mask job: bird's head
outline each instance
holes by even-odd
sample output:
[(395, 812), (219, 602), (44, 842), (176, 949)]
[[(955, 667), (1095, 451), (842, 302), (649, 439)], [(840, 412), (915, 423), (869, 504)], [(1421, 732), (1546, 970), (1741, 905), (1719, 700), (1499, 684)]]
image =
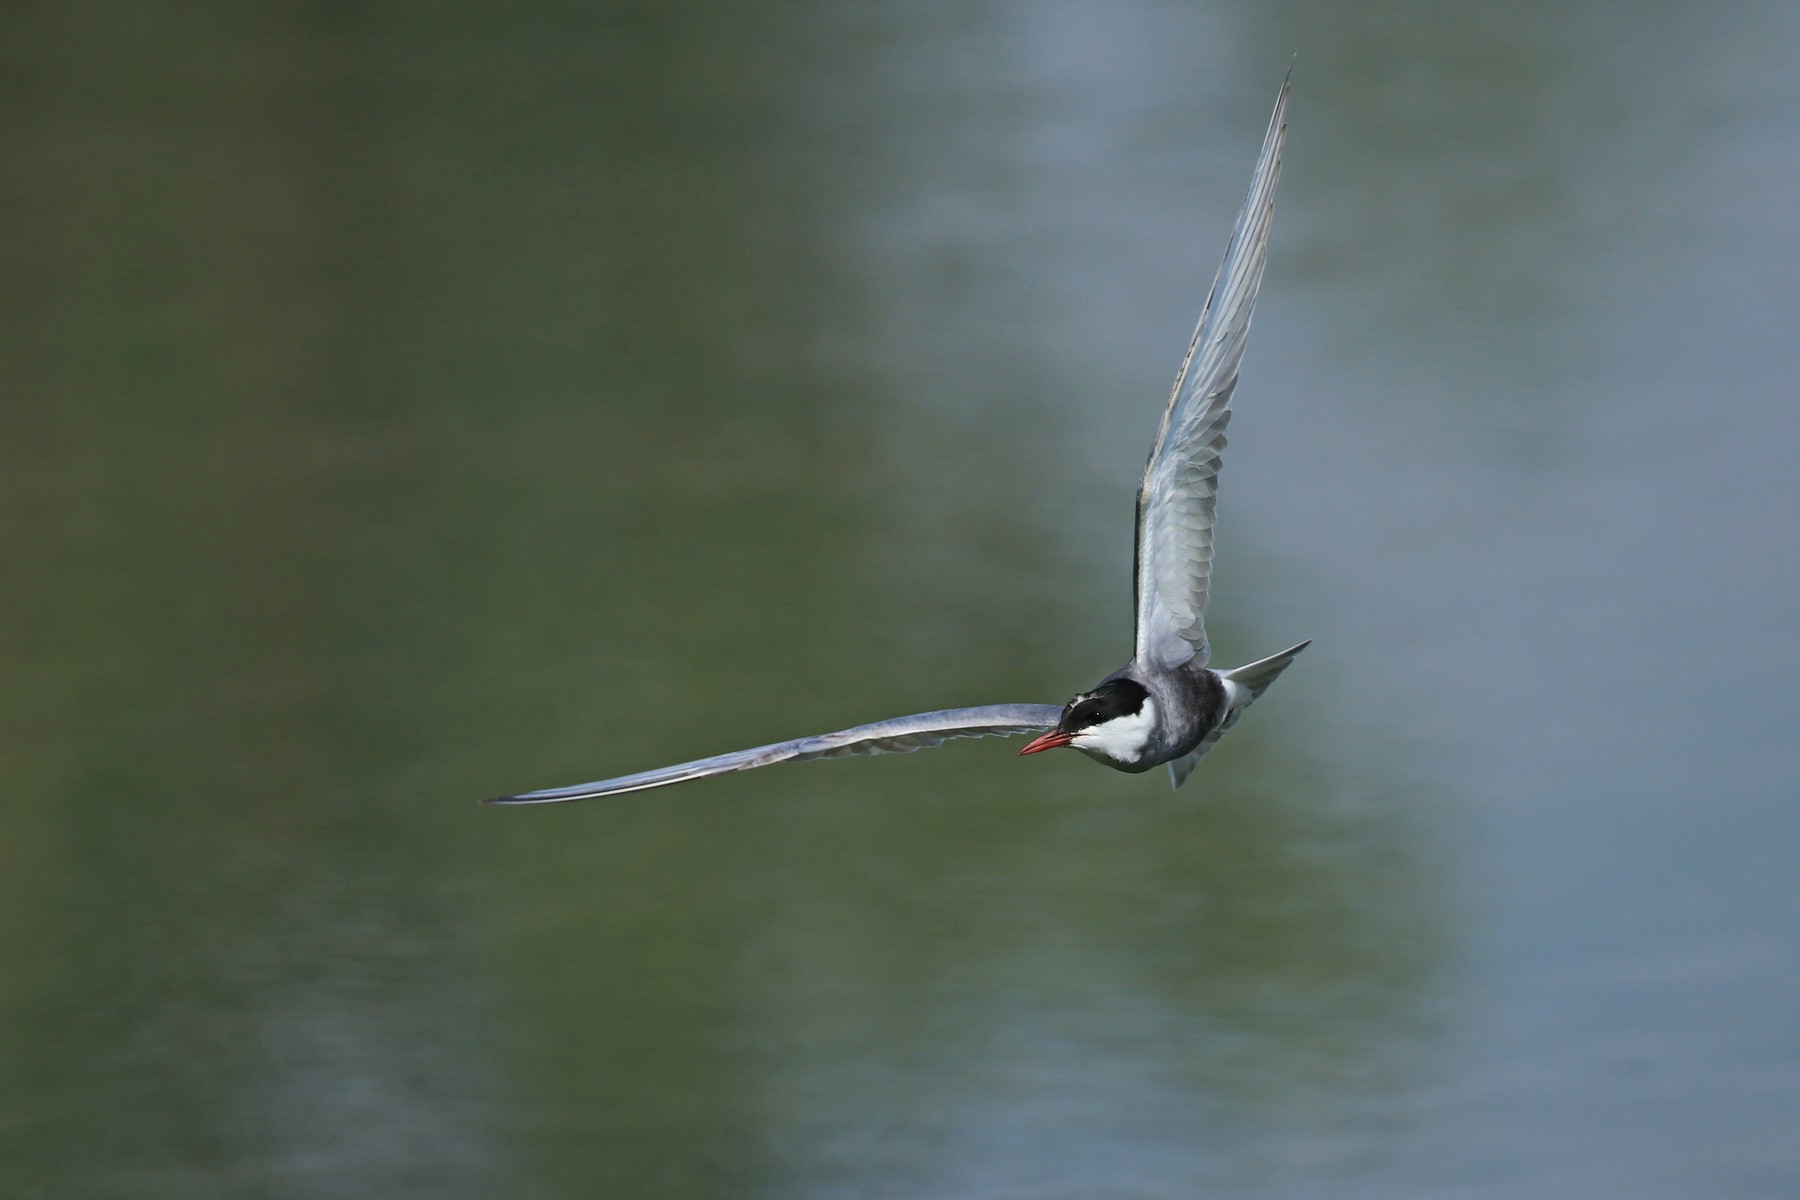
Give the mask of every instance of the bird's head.
[(1109, 762), (1128, 764), (1137, 761), (1147, 749), (1156, 724), (1155, 703), (1139, 682), (1128, 678), (1114, 678), (1067, 702), (1055, 727), (1026, 744), (1019, 752), (1020, 756), (1068, 746)]

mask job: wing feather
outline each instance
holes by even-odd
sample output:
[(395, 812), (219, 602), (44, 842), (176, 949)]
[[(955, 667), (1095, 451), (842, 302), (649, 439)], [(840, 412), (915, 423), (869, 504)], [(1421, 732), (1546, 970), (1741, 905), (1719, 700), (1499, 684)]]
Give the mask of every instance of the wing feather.
[(909, 751), (935, 746), (951, 738), (1012, 735), (1046, 730), (1056, 725), (1062, 709), (1054, 705), (1012, 704), (936, 711), (864, 725), (840, 731), (753, 748), (610, 779), (498, 798), (488, 803), (516, 805), (556, 803), (624, 794), (777, 763)]
[(1137, 659), (1171, 668), (1196, 659), (1203, 665), (1210, 654), (1203, 621), (1210, 588), (1217, 475), (1231, 413), (1230, 405), (1263, 271), (1286, 132), (1285, 112), (1290, 82), (1284, 80), (1250, 187), (1166, 407), (1138, 494), (1135, 583)]

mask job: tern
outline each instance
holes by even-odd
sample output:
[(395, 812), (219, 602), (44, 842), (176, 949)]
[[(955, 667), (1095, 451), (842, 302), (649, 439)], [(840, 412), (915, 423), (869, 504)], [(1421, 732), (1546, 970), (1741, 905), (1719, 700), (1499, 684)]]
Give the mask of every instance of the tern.
[(1290, 81), (1284, 80), (1246, 197), (1162, 417), (1137, 495), (1134, 580), (1135, 642), (1131, 661), (1064, 705), (1006, 704), (921, 713), (594, 782), (497, 798), (489, 803), (513, 805), (556, 803), (619, 795), (778, 763), (916, 750), (953, 738), (1036, 733), (1019, 755), (1067, 746), (1120, 771), (1138, 773), (1166, 763), (1174, 786), (1179, 788), (1202, 758), (1308, 644), (1224, 672), (1210, 668), (1204, 617), (1211, 577), (1217, 479), (1233, 395), (1263, 271), (1286, 132), (1285, 113)]

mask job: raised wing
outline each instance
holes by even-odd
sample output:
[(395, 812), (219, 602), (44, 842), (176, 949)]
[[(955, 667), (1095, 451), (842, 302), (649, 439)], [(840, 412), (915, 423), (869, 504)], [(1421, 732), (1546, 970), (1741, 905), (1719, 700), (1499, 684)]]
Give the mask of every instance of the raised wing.
[(564, 802), (623, 794), (782, 762), (908, 751), (939, 745), (945, 740), (958, 737), (1005, 736), (1046, 730), (1056, 725), (1062, 709), (1054, 705), (1014, 704), (945, 710), (902, 717), (826, 734), (787, 741), (601, 781), (498, 798), (488, 803), (525, 805)]
[(1136, 619), (1135, 650), (1139, 661), (1171, 668), (1196, 659), (1203, 665), (1210, 653), (1203, 623), (1212, 566), (1214, 513), (1217, 476), (1235, 386), (1263, 270), (1286, 131), (1284, 116), (1290, 84), (1284, 80), (1250, 187), (1169, 400), (1138, 494), (1135, 579)]

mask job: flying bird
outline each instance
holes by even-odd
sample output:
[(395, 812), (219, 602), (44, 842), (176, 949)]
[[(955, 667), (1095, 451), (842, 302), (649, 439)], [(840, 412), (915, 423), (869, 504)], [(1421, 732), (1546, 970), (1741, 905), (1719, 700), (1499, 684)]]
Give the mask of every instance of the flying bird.
[(1120, 771), (1138, 773), (1166, 763), (1174, 786), (1179, 787), (1206, 753), (1307, 645), (1308, 641), (1256, 662), (1225, 671), (1211, 669), (1204, 620), (1212, 570), (1215, 497), (1226, 426), (1264, 265), (1284, 147), (1289, 83), (1284, 79), (1246, 198), (1163, 414), (1136, 499), (1135, 640), (1132, 660), (1064, 705), (1006, 704), (917, 714), (593, 782), (497, 798), (490, 803), (516, 805), (556, 803), (624, 794), (776, 763), (916, 750), (953, 738), (1036, 733), (1021, 756), (1067, 746)]

